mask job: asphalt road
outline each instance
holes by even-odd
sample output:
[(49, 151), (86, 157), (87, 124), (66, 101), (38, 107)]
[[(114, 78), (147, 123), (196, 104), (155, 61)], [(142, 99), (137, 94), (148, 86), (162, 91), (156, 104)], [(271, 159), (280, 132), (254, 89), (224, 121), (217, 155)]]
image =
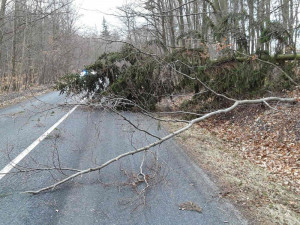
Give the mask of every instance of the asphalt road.
[[(112, 224), (216, 224), (247, 224), (238, 211), (227, 201), (219, 198), (219, 190), (199, 167), (193, 163), (180, 147), (171, 140), (155, 148), (150, 152), (127, 157), (111, 165), (100, 172), (94, 172), (78, 178), (59, 187), (52, 191), (37, 195), (23, 194), (24, 191), (33, 190), (53, 184), (57, 179), (61, 179), (65, 175), (53, 171), (41, 172), (35, 170), (29, 173), (16, 173), (18, 169), (13, 169), (11, 174), (7, 175), (0, 180), (0, 224), (9, 225), (26, 224), (30, 225), (63, 224), (81, 225)], [(150, 143), (156, 139), (148, 136), (144, 132), (138, 131), (117, 115), (99, 110), (93, 111), (79, 107), (44, 140), (27, 155), (18, 165), (19, 169), (31, 169), (51, 167), (58, 167), (84, 169), (96, 166), (120, 154)], [(54, 92), (39, 97), (40, 100), (34, 99), (0, 110), (0, 171), (4, 167), (68, 112), (71, 108), (56, 108), (56, 104), (66, 102), (65, 98)], [(151, 120), (139, 114), (124, 112), (123, 114), (133, 122), (159, 136), (163, 136), (166, 132), (158, 126), (157, 122)], [(144, 156), (143, 172), (148, 176), (149, 187), (144, 194), (138, 194), (145, 188), (145, 183), (141, 182), (134, 185)], [(179, 210), (181, 204), (190, 201), (202, 208), (202, 213)], [(65, 170), (66, 175), (72, 173)]]

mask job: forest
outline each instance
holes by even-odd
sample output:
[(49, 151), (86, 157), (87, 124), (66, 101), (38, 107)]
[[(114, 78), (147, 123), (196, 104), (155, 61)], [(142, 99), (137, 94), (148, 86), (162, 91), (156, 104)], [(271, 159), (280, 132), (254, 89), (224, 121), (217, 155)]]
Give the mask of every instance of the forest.
[[(124, 45), (130, 46), (150, 63), (156, 64), (157, 69), (163, 71), (162, 76), (169, 71), (165, 68), (171, 65), (182, 70), (193, 70), (188, 73), (197, 73), (206, 70), (214, 74), (218, 73), (207, 68), (215, 67), (212, 63), (216, 63), (225, 69), (234, 66), (228, 62), (234, 58), (242, 64), (253, 62), (261, 64), (261, 60), (271, 61), (288, 71), (289, 81), (295, 85), (291, 78), (295, 76), (294, 65), (288, 65), (294, 59), (298, 59), (299, 39), (299, 2), (294, 0), (219, 0), (191, 1), (185, 0), (132, 1), (118, 7), (114, 15), (119, 19), (122, 29), (118, 31), (109, 29), (109, 24), (102, 18), (98, 19), (103, 27), (101, 32), (92, 31), (82, 34), (76, 25), (79, 16), (73, 0), (53, 0), (49, 1), (27, 0), (2, 0), (0, 14), (0, 67), (1, 90), (13, 90), (25, 89), (31, 85), (37, 85), (56, 82), (59, 78), (67, 74), (75, 74), (81, 71), (84, 67), (95, 63), (98, 57), (107, 52), (107, 47), (109, 44), (109, 52), (119, 49)], [(215, 62), (219, 60), (227, 60), (227, 64)], [(174, 87), (179, 83), (170, 85)]]
[(74, 25), (79, 17), (73, 0), (53, 0), (49, 1), (41, 0), (1, 0), (0, 21), (0, 89), (5, 92), (10, 91), (17, 91), (27, 89), (31, 86), (37, 86), (47, 84), (53, 84), (60, 77), (69, 73), (76, 73), (86, 65), (90, 63), (98, 57), (98, 51), (102, 51), (100, 43), (96, 40), (92, 34), (95, 31), (87, 32), (85, 36), (79, 33), (79, 27)]

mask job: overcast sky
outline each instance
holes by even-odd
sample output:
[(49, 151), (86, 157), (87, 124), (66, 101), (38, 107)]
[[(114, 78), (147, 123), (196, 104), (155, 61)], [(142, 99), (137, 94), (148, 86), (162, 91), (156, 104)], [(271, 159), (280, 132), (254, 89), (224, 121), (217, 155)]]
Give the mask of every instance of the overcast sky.
[(118, 19), (116, 17), (103, 14), (102, 12), (107, 13), (113, 13), (116, 11), (116, 7), (117, 7), (121, 6), (127, 2), (129, 1), (127, 0), (76, 0), (77, 7), (79, 8), (79, 13), (81, 16), (78, 22), (78, 26), (88, 28), (92, 28), (96, 26), (100, 30), (102, 26), (103, 15), (109, 24), (111, 29), (118, 27), (119, 23), (120, 23)]

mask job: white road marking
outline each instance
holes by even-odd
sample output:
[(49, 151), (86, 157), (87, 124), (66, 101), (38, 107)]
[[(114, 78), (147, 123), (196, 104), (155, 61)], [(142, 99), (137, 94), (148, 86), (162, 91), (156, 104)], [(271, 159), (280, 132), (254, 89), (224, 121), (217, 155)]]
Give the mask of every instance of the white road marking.
[(56, 123), (50, 128), (42, 135), (29, 146), (13, 160), (5, 167), (0, 171), (0, 180), (7, 174), (24, 158), (40, 143), (57, 127), (68, 117), (77, 109), (78, 105), (74, 107), (65, 115)]

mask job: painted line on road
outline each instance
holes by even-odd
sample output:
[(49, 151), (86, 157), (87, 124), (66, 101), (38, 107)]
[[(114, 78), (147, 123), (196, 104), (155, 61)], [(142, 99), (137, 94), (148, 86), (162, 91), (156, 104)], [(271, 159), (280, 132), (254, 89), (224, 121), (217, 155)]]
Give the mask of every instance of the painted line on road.
[(13, 160), (6, 166), (0, 171), (0, 180), (12, 170), (20, 161), (24, 158), (39, 144), (56, 128), (66, 119), (76, 110), (79, 105), (77, 105), (74, 107), (65, 115), (56, 123), (43, 134), (29, 146)]

